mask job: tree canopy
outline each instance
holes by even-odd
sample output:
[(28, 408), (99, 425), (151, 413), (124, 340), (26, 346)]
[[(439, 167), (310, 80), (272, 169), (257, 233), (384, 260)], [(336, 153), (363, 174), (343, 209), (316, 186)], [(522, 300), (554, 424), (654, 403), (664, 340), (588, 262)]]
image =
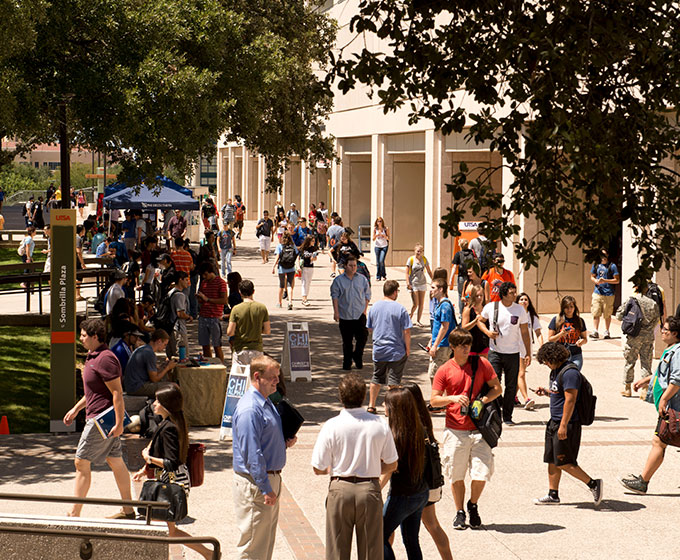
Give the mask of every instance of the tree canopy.
[(335, 24), (316, 10), (315, 2), (298, 0), (35, 0), (0, 0), (0, 27), (6, 47), (0, 54), (0, 136), (13, 136), (23, 141), (26, 149), (38, 142), (57, 142), (60, 102), (67, 101), (69, 133), (73, 143), (101, 152), (122, 165), (123, 175), (154, 177), (168, 165), (187, 175), (200, 156), (211, 156), (221, 135), (242, 142), (267, 158), (270, 185), (277, 186), (279, 172), (293, 153), (311, 160), (332, 156), (332, 142), (322, 134), (323, 120), (331, 105), (330, 89), (317, 74), (326, 65), (335, 34)]
[[(541, 255), (552, 254), (567, 235), (573, 237), (589, 259), (618, 236), (626, 219), (633, 231), (640, 264), (632, 280), (639, 283), (673, 260), (680, 241), (680, 218), (674, 210), (680, 197), (677, 163), (680, 137), (677, 121), (680, 104), (680, 10), (676, 2), (657, 0), (537, 0), (483, 0), (448, 2), (441, 0), (362, 0), (359, 12), (350, 23), (356, 33), (374, 33), (389, 45), (383, 53), (364, 49), (354, 53), (340, 53), (330, 76), (344, 93), (359, 83), (372, 85), (386, 112), (409, 106), (411, 122), (429, 118), (442, 133), (460, 132), (469, 125), (468, 138), (475, 143), (490, 142), (491, 149), (500, 153), (513, 178), (506, 196), (489, 189), (489, 174), (501, 172), (502, 165), (474, 180), (464, 165), (447, 186), (455, 201), (441, 221), (445, 234), (456, 234), (466, 211), (489, 216), (489, 237), (506, 241), (519, 232), (515, 216), (535, 217), (539, 232), (515, 245), (516, 256), (527, 266), (536, 266)], [(462, 93), (478, 107), (468, 111), (461, 104)]]

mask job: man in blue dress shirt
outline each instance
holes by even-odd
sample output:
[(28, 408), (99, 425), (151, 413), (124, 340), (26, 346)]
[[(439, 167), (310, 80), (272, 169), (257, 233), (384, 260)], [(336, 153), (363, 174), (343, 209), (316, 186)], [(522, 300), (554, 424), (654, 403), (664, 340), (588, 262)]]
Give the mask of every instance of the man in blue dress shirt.
[(240, 535), (237, 547), (239, 559), (271, 560), (272, 556), (278, 519), (281, 484), (281, 473), (286, 461), (286, 448), (293, 446), (297, 439), (284, 440), (281, 419), (275, 407), (268, 397), (276, 391), (281, 366), (268, 356), (261, 356), (251, 360), (250, 373), (251, 386), (239, 402), (233, 417), (233, 459), (234, 477), (233, 492), (235, 512)]
[(343, 354), (343, 370), (350, 370), (353, 360), (358, 370), (363, 368), (363, 352), (368, 337), (366, 312), (371, 298), (371, 293), (368, 281), (362, 274), (357, 274), (357, 258), (351, 255), (347, 260), (343, 274), (336, 277), (331, 286), (331, 295), (334, 311), (334, 320), (339, 323), (339, 327), (342, 338)]

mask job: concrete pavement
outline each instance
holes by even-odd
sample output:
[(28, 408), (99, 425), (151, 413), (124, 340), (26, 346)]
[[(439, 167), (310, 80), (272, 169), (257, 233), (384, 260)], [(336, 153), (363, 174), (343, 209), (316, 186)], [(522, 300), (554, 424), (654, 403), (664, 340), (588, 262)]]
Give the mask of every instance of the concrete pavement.
[[(560, 488), (561, 506), (546, 507), (534, 506), (532, 500), (548, 492), (547, 469), (542, 462), (544, 426), (549, 416), (547, 398), (538, 398), (536, 411), (515, 410), (517, 426), (505, 429), (502, 440), (495, 452), (496, 470), (479, 503), (484, 529), (454, 531), (451, 525), (455, 510), (447, 483), (442, 501), (437, 504), (437, 516), (450, 538), (454, 558), (488, 559), (509, 558), (599, 559), (605, 556), (634, 559), (672, 553), (677, 538), (673, 522), (680, 513), (678, 479), (680, 455), (670, 447), (664, 464), (652, 480), (648, 496), (630, 495), (616, 481), (617, 476), (640, 472), (648, 452), (655, 421), (654, 408), (638, 399), (620, 397), (623, 364), (620, 339), (590, 341), (584, 348), (584, 371), (599, 398), (595, 424), (584, 428), (579, 464), (594, 478), (604, 478), (604, 501), (598, 509), (593, 508), (591, 494), (584, 485), (565, 475)], [(308, 308), (300, 306), (299, 287), (295, 286), (293, 311), (275, 308), (278, 279), (269, 265), (261, 264), (254, 236), (254, 223), (247, 223), (237, 256), (233, 260), (234, 269), (255, 282), (255, 299), (266, 303), (271, 313), (272, 335), (266, 338), (265, 350), (280, 359), (286, 320), (309, 320), (314, 381), (288, 383), (288, 394), (307, 420), (300, 432), (297, 445), (288, 451), (288, 462), (283, 474), (284, 488), (275, 555), (276, 560), (323, 558), (325, 499), (329, 478), (313, 475), (310, 463), (312, 449), (321, 424), (340, 410), (336, 387), (341, 376), (340, 337), (332, 318), (329, 290), (331, 280), (328, 255), (319, 255)], [(0, 491), (71, 495), (74, 478), (72, 462), (77, 436), (26, 435), (0, 437)], [(219, 428), (191, 429), (191, 440), (207, 443), (205, 485), (192, 490), (189, 503), (190, 522), (182, 527), (193, 535), (211, 535), (220, 539), (224, 558), (233, 558), (237, 534), (231, 501), (231, 444), (218, 439)], [(412, 350), (404, 379), (418, 382), (428, 397), (427, 357), (416, 344), (428, 342), (428, 328), (414, 328)], [(68, 506), (56, 504), (0, 502), (0, 511), (62, 514)], [(109, 469), (100, 465), (94, 472), (90, 496), (118, 496)], [(526, 376), (530, 387), (546, 384), (548, 369), (533, 362)], [(439, 558), (433, 542), (423, 527), (421, 541), (425, 558)], [(96, 517), (107, 515), (111, 509), (86, 506), (83, 514)], [(24, 300), (18, 295), (16, 304), (2, 304), (5, 309), (23, 310)], [(398, 558), (407, 558), (398, 535), (394, 547)], [(403, 269), (388, 269), (388, 277), (403, 280)], [(363, 376), (370, 379), (370, 341)], [(373, 282), (373, 302), (381, 298), (381, 285)], [(442, 433), (443, 415), (434, 416), (436, 433)], [(411, 302), (405, 289), (398, 298), (408, 308)], [(551, 317), (541, 317), (544, 330)], [(198, 557), (186, 550), (186, 558)], [(621, 336), (615, 326), (613, 336)]]

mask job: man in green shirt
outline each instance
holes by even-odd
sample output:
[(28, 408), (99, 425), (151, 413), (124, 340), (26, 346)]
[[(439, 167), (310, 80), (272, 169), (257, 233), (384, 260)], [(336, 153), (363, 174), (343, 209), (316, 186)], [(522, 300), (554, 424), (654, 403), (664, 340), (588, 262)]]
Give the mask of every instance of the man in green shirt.
[(263, 304), (253, 300), (254, 286), (251, 280), (242, 280), (239, 284), (239, 291), (244, 301), (237, 305), (231, 310), (227, 332), (228, 337), (234, 337), (232, 341), (233, 357), (240, 365), (248, 365), (254, 357), (263, 356), (263, 349), (262, 334), (270, 335), (271, 327), (267, 307)]

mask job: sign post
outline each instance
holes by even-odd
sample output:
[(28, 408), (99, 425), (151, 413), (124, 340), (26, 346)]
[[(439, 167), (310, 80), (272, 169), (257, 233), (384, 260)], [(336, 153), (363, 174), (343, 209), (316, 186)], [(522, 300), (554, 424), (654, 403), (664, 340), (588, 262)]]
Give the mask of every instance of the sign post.
[(232, 434), (232, 418), (239, 400), (243, 397), (250, 383), (250, 365), (243, 366), (234, 360), (232, 366), (228, 381), (219, 438), (221, 441), (231, 438)]
[(75, 422), (68, 426), (63, 423), (63, 417), (75, 403), (76, 325), (76, 312), (75, 289), (76, 283), (75, 244), (76, 210), (55, 208), (50, 211), (51, 229), (51, 314), (50, 401), (50, 432), (69, 432), (75, 430)]
[(306, 322), (292, 323), (290, 322), (286, 324), (286, 335), (284, 341), (284, 347), (282, 363), (282, 370), (287, 379), (295, 382), (299, 377), (308, 381), (312, 381), (308, 323)]

